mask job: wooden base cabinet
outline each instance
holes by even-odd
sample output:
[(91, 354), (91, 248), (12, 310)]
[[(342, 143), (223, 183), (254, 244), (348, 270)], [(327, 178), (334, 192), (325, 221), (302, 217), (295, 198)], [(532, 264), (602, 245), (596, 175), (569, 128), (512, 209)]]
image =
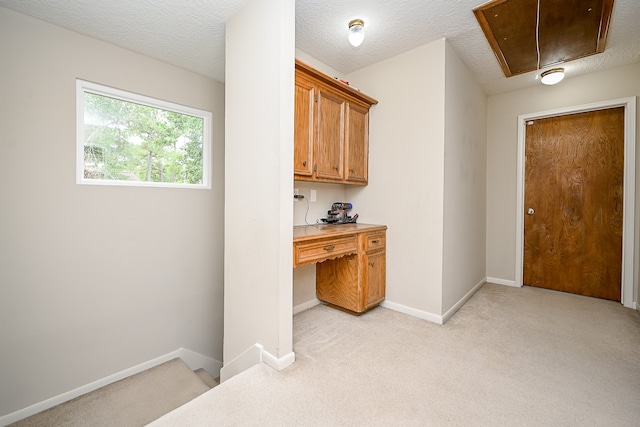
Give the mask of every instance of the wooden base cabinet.
[(361, 233), (358, 238), (360, 251), (356, 254), (322, 262), (316, 265), (316, 292), (317, 298), (335, 307), (354, 314), (360, 314), (378, 305), (385, 298), (386, 276), (386, 252), (385, 231), (378, 231), (370, 233)]
[(366, 274), (364, 282), (367, 286), (362, 290), (365, 297), (365, 309), (370, 308), (378, 304), (384, 300), (385, 296), (386, 259), (386, 253), (383, 251), (365, 255), (364, 261), (366, 264)]

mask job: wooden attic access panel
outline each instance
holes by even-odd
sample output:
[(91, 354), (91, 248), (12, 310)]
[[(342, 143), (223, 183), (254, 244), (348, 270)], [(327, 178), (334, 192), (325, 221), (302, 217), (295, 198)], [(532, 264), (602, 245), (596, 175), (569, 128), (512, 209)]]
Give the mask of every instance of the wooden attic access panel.
[[(486, 37), (498, 60), (506, 77), (526, 73), (603, 52), (605, 47), (614, 0), (539, 0), (539, 21), (538, 17), (538, 0), (493, 0), (474, 9), (474, 13)], [(540, 62), (538, 66), (538, 44), (540, 53)]]

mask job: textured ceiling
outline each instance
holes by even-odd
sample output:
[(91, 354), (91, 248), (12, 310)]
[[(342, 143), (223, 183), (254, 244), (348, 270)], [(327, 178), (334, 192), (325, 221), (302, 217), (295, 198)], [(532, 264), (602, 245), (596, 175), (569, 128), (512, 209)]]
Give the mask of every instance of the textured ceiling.
[[(485, 0), (296, 0), (296, 47), (346, 75), (351, 72), (438, 39), (446, 37), (488, 94), (500, 93), (538, 84), (535, 72), (505, 78), (471, 10)], [(175, 65), (224, 81), (224, 41), (226, 20), (238, 11), (249, 0), (0, 0), (1, 6)], [(640, 62), (640, 0), (616, 0), (605, 52), (565, 64), (567, 79), (577, 75)], [(366, 39), (358, 49), (349, 45), (346, 38), (347, 24), (353, 17), (365, 20)]]

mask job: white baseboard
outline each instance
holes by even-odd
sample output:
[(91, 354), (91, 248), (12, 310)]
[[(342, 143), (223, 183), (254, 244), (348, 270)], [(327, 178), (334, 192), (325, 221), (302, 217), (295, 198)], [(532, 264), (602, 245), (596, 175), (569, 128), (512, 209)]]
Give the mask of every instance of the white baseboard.
[(428, 321), (441, 325), (443, 324), (443, 317), (435, 314), (392, 302), (388, 300), (384, 300), (380, 305), (386, 308)]
[(293, 313), (294, 315), (311, 308), (321, 304), (321, 301), (316, 298), (313, 299), (313, 300), (297, 305), (293, 307)]
[(279, 359), (267, 352), (261, 344), (256, 343), (241, 354), (228, 364), (224, 365), (220, 371), (220, 381), (221, 383), (246, 370), (260, 363), (264, 363), (276, 370), (280, 371), (286, 368), (295, 362), (295, 353), (292, 352)]
[(477, 284), (464, 296), (450, 309), (442, 316), (403, 305), (386, 300), (381, 303), (383, 307), (406, 314), (441, 325), (442, 325), (470, 299), (488, 280), (483, 279)]
[(478, 283), (464, 296), (452, 307), (443, 315), (443, 323), (449, 320), (468, 300), (486, 283), (485, 278)]
[(256, 343), (238, 356), (233, 360), (223, 366), (220, 372), (220, 381), (221, 383), (246, 370), (257, 364), (262, 363), (262, 356), (263, 346)]
[(179, 357), (188, 365), (191, 370), (205, 369), (214, 379), (220, 376), (220, 371), (222, 367), (222, 362), (193, 351), (181, 347), (177, 352)]
[(181, 348), (174, 351), (95, 381), (67, 392), (61, 394), (32, 405), (20, 410), (4, 416), (0, 417), (0, 426), (5, 426), (85, 394), (115, 382), (149, 369), (176, 358), (180, 358), (193, 370), (203, 368), (214, 377), (219, 374), (222, 364), (221, 362), (184, 348)]
[(487, 277), (486, 280), (487, 283), (491, 283), (501, 285), (507, 286), (518, 287), (515, 282), (514, 280), (508, 280), (490, 277)]
[(270, 353), (263, 350), (263, 357), (262, 361), (274, 369), (278, 371), (284, 370), (295, 362), (295, 353), (291, 352), (282, 358), (279, 359), (270, 354)]

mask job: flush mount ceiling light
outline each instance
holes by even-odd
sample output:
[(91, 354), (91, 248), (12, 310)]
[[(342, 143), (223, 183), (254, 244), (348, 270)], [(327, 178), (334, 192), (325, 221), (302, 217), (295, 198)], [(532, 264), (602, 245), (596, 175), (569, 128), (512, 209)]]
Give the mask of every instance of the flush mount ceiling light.
[(349, 27), (348, 40), (352, 46), (357, 47), (361, 45), (364, 39), (365, 33), (363, 20), (359, 19), (354, 19), (349, 22)]
[(541, 74), (541, 83), (548, 85), (553, 85), (559, 83), (564, 77), (564, 68), (555, 68), (546, 71)]

